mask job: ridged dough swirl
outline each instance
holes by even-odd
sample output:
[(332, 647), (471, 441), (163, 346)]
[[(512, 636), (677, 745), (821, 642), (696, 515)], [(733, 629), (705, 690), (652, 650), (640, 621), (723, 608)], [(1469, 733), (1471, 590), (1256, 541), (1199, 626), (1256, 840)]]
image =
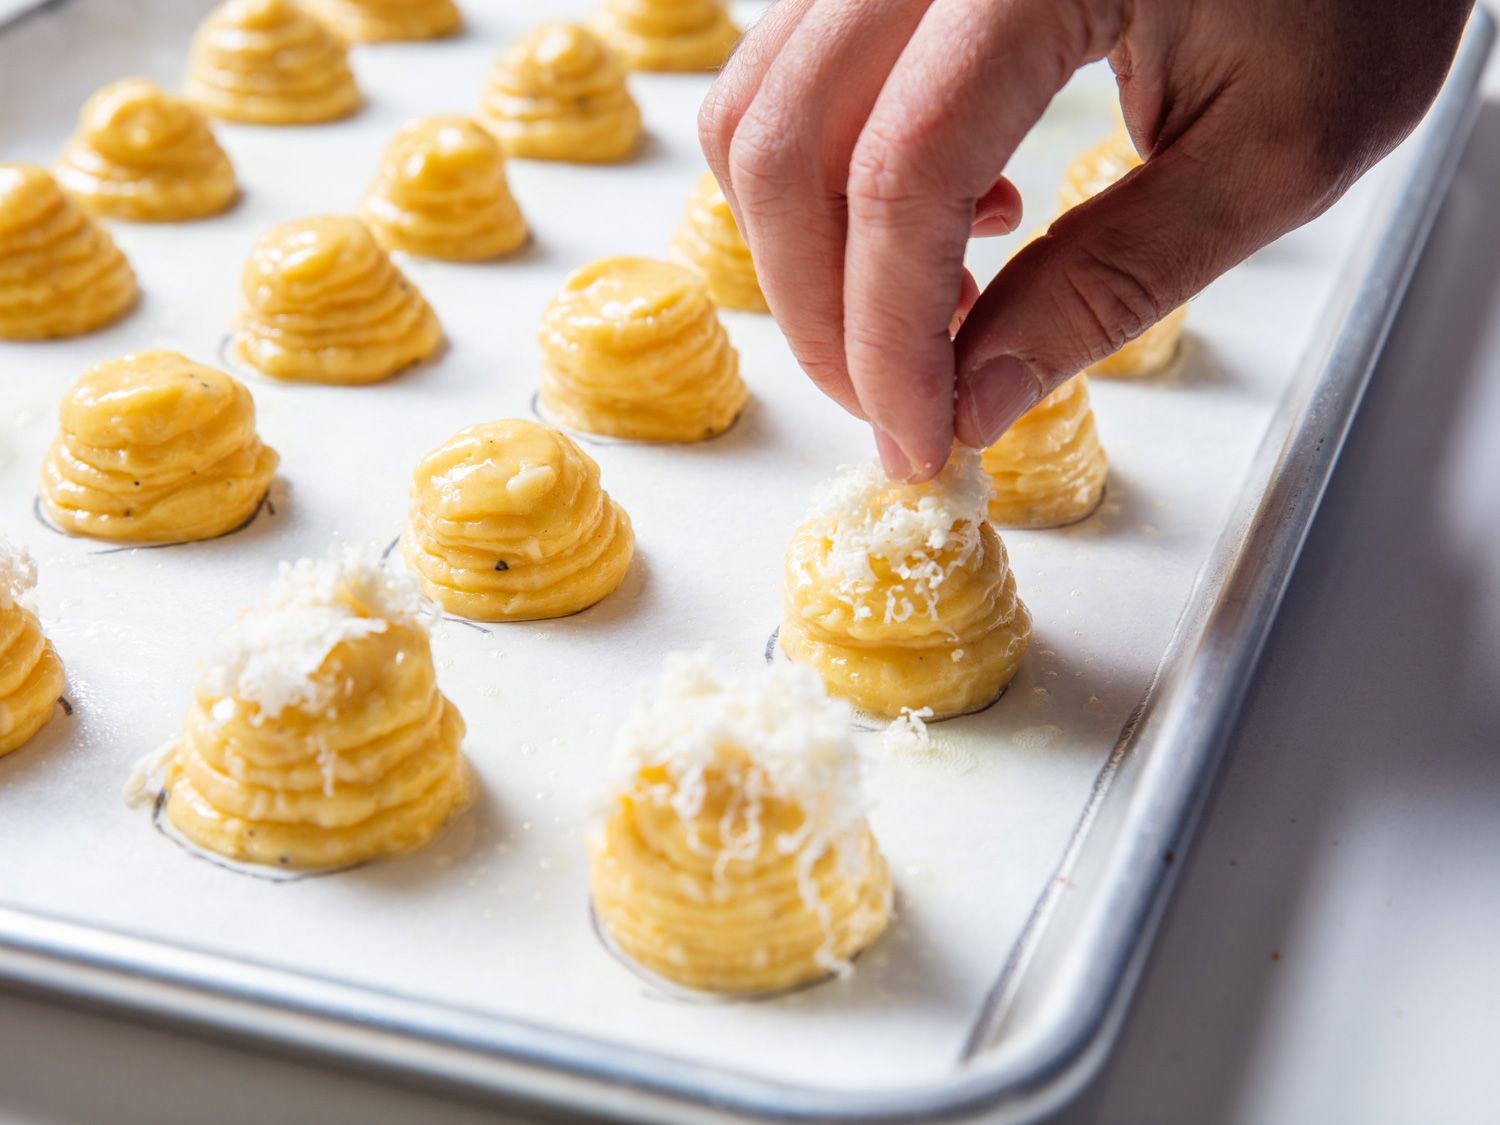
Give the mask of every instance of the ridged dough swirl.
[(618, 58), (593, 34), (578, 24), (555, 22), (542, 24), (509, 46), (494, 63), (481, 103), (479, 121), (496, 137), (508, 155), (520, 158), (591, 163), (621, 161), (633, 154), (641, 134), (641, 114), (627, 87), (625, 69)]
[(994, 492), (989, 504), (990, 520), (999, 527), (1042, 528), (1061, 526), (1082, 519), (1098, 507), (1109, 468), (1089, 401), (1086, 376), (1081, 374), (1069, 380), (1025, 414), (982, 454), (983, 467), (990, 476)]
[(543, 359), (540, 395), (542, 403), (562, 425), (575, 430), (636, 440), (689, 442), (709, 438), (729, 428), (742, 409), (749, 394), (739, 375), (739, 361), (700, 277), (683, 267), (651, 259), (623, 257), (600, 260), (571, 274), (544, 314), (540, 336)]
[(684, 218), (672, 237), (672, 257), (705, 277), (711, 297), (720, 308), (767, 313), (768, 307), (760, 286), (749, 248), (740, 232), (720, 186), (712, 173), (704, 173), (691, 193)]
[(52, 717), (65, 687), (64, 666), (45, 635), (35, 614), (25, 600), (35, 580), (35, 569), (29, 557), (0, 538), (0, 757), (18, 749), (33, 737)]
[(106, 231), (61, 189), (51, 174), (33, 165), (0, 164), (0, 340), (35, 340), (80, 335), (114, 322), (134, 305), (138, 290), (131, 268)]
[(416, 573), (424, 593), (449, 612), (469, 619), (499, 621), (559, 617), (587, 608), (611, 593), (626, 575), (635, 541), (627, 514), (600, 486), (599, 467), (568, 435), (530, 420), (504, 420), (467, 427), (422, 459), (414, 474), (409, 513), (402, 541), (404, 557)]
[(84, 106), (77, 131), (61, 155), (56, 173), (62, 186), (95, 213), (128, 220), (172, 222), (200, 218), (223, 212), (235, 199), (238, 191), (232, 166), (203, 116), (187, 102), (161, 90), (142, 78), (129, 78), (109, 85), (96, 92)]
[(741, 35), (722, 0), (602, 0), (590, 23), (632, 69), (648, 71), (706, 71), (720, 68)]
[(448, 35), (457, 29), (462, 19), (454, 0), (307, 0), (310, 10), (335, 32), (351, 42), (381, 42), (403, 40), (426, 40)]

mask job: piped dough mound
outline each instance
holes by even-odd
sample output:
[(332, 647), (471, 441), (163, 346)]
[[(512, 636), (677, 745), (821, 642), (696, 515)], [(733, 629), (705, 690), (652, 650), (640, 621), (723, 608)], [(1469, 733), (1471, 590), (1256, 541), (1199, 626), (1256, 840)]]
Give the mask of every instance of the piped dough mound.
[(386, 149), (376, 177), (363, 202), (361, 214), (383, 247), (429, 258), (462, 261), (483, 260), (507, 254), (527, 242), (528, 226), (508, 186), (503, 152), (493, 137), (472, 120), (454, 116), (426, 118), (403, 126)]
[(134, 273), (106, 231), (61, 189), (51, 174), (33, 165), (0, 164), (0, 340), (34, 340), (80, 335), (114, 322), (134, 304), (138, 292)]
[(341, 384), (363, 384), (379, 381), (430, 355), (442, 341), (442, 329), (425, 299), (393, 264), (364, 222), (350, 216), (324, 216), (286, 223), (269, 230), (257, 243), (242, 273), (242, 304), (236, 318), (235, 349), (240, 356), (263, 374), (280, 379)]
[(471, 798), (472, 781), (459, 747), (466, 729), (459, 713), (438, 689), (427, 627), (414, 581), (383, 570), (376, 552), (349, 552), (341, 558), (284, 565), (266, 605), (247, 611), (220, 639), (187, 711), (180, 738), (168, 748), (161, 766), (166, 815), (179, 832), (206, 850), (238, 861), (294, 868), (337, 867), (410, 850), (428, 842)]
[(1101, 501), (1107, 473), (1107, 458), (1101, 445), (1089, 399), (1086, 376), (1080, 374), (1062, 385), (1024, 415), (982, 454), (982, 462), (994, 489), (989, 504), (989, 518), (996, 526), (1015, 528), (1049, 528), (1076, 522), (1091, 513)]
[(551, 618), (574, 613), (595, 604), (617, 588), (629, 567), (635, 542), (628, 515), (601, 489), (599, 467), (569, 436), (536, 422), (511, 419), (468, 426), (422, 459), (414, 473), (408, 518), (402, 539), (403, 556), (416, 573), (424, 593), (450, 613), (474, 620), (505, 621)]
[(378, 42), (433, 39), (450, 34), (459, 27), (461, 20), (459, 9), (453, 0), (305, 0), (313, 14), (343, 38), (352, 42)]
[(874, 715), (894, 719), (904, 712), (930, 710), (937, 719), (982, 709), (996, 699), (1016, 673), (1031, 637), (1031, 616), (1019, 598), (1004, 545), (986, 519), (990, 490), (977, 452), (959, 446), (938, 478), (920, 485), (894, 484), (873, 464), (850, 467), (815, 496), (809, 515), (792, 539), (785, 561), (784, 614), (779, 634), (780, 649), (792, 660), (813, 667), (831, 693)]
[(724, 62), (741, 35), (722, 0), (604, 0), (591, 19), (592, 26), (632, 69), (647, 71), (716, 71)]
[(341, 119), (355, 112), (362, 100), (347, 58), (346, 42), (292, 0), (227, 0), (205, 18), (192, 40), (184, 95), (205, 113), (232, 122), (269, 125), (313, 124)]
[(739, 231), (721, 188), (712, 173), (704, 173), (693, 189), (684, 218), (672, 237), (672, 258), (704, 276), (712, 300), (721, 308), (757, 312), (768, 312), (748, 246)]
[(688, 442), (711, 438), (731, 426), (749, 395), (739, 375), (739, 362), (701, 278), (680, 265), (643, 258), (619, 257), (600, 260), (571, 274), (544, 314), (540, 335), (542, 358), (541, 403), (562, 425), (575, 430), (636, 440)]
[(66, 685), (62, 663), (44, 633), (28, 601), (37, 575), (31, 557), (0, 536), (0, 757), (20, 748), (50, 720)]
[(208, 539), (237, 529), (251, 517), (263, 501), (280, 458), (258, 438), (252, 397), (240, 382), (220, 371), (194, 363), (178, 353), (160, 350), (131, 355), (96, 366), (80, 378), (65, 395), (60, 408), (60, 427), (43, 464), (40, 498), (48, 519), (67, 533), (109, 541), (170, 543)]
[[(1066, 212), (1104, 190), (1143, 163), (1126, 129), (1122, 125), (1107, 138), (1078, 156), (1067, 170), (1059, 198), (1059, 212)], [(1171, 362), (1177, 351), (1186, 315), (1186, 305), (1176, 309), (1112, 355), (1090, 366), (1086, 373), (1103, 377), (1126, 378), (1142, 377), (1158, 373)]]
[(578, 24), (555, 22), (540, 25), (507, 48), (496, 61), (483, 94), (479, 118), (511, 157), (589, 163), (621, 161), (633, 154), (641, 134), (641, 114), (626, 86), (626, 70), (618, 58), (594, 35)]
[(867, 824), (860, 761), (849, 734), (848, 710), (829, 701), (812, 675), (793, 666), (760, 667), (741, 677), (716, 674), (703, 657), (669, 659), (667, 672), (653, 697), (629, 718), (616, 737), (613, 790), (606, 814), (589, 835), (592, 901), (598, 921), (620, 952), (651, 973), (686, 988), (724, 994), (753, 994), (779, 990), (849, 969), (851, 958), (878, 938), (892, 918), (890, 873)]

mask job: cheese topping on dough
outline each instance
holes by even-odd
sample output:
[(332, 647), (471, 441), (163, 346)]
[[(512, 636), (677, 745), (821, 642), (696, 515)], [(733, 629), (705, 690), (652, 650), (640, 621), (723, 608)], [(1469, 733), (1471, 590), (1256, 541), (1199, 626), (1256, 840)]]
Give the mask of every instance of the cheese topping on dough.
[(354, 113), (362, 99), (348, 64), (346, 43), (292, 0), (227, 0), (205, 18), (192, 40), (184, 95), (205, 113), (232, 122), (272, 125), (310, 124), (336, 120)]
[(122, 316), (136, 301), (136, 280), (127, 262), (104, 229), (61, 189), (50, 173), (33, 165), (0, 164), (0, 340), (34, 340), (78, 335), (107, 325)]
[(40, 498), (48, 518), (65, 532), (106, 540), (165, 543), (207, 539), (232, 531), (246, 522), (262, 503), (278, 464), (278, 454), (262, 444), (256, 432), (254, 406), (249, 392), (233, 377), (169, 351), (151, 351), (110, 361), (91, 369), (72, 386), (61, 403), (59, 432), (43, 465)]
[(939, 719), (971, 711), (993, 702), (1015, 674), (1030, 638), (1030, 615), (1019, 599), (1004, 546), (986, 520), (990, 491), (977, 452), (959, 446), (937, 479), (920, 485), (890, 484), (876, 465), (852, 466), (816, 495), (809, 516), (793, 537), (786, 559), (780, 646), (789, 658), (815, 668), (830, 692), (887, 719), (928, 707)]
[(1068, 381), (1024, 415), (981, 455), (995, 491), (989, 506), (990, 520), (999, 527), (1047, 528), (1076, 522), (1091, 513), (1101, 501), (1107, 472), (1107, 459), (1100, 441), (1089, 400), (1086, 377), (1081, 374)]
[(867, 826), (861, 762), (850, 737), (847, 709), (828, 700), (814, 677), (795, 667), (758, 668), (744, 676), (722, 676), (701, 656), (674, 656), (654, 696), (628, 718), (615, 740), (613, 794), (607, 814), (590, 838), (591, 880), (595, 909), (608, 934), (626, 955), (655, 974), (687, 987), (725, 993), (755, 993), (786, 987), (848, 968), (850, 958), (877, 938), (891, 919), (890, 874)]
[(540, 395), (543, 405), (568, 429), (638, 440), (687, 442), (707, 439), (729, 428), (742, 409), (749, 394), (739, 375), (739, 361), (700, 277), (679, 265), (642, 258), (622, 257), (600, 260), (571, 274), (544, 314), (540, 336), (543, 359)]
[(712, 173), (704, 173), (692, 192), (684, 219), (672, 238), (672, 257), (704, 276), (713, 301), (722, 308), (758, 312), (768, 312), (748, 246), (739, 231), (724, 195)]
[(713, 71), (723, 64), (740, 35), (723, 0), (603, 0), (591, 21), (594, 28), (623, 58), (632, 69), (650, 71)]
[(453, 116), (425, 118), (402, 127), (388, 147), (362, 206), (362, 215), (383, 247), (429, 258), (465, 261), (488, 259), (507, 254), (527, 242), (528, 227), (509, 189), (502, 150), (494, 139), (472, 120)]
[(43, 633), (31, 604), (31, 593), (36, 581), (36, 567), (31, 557), (0, 535), (0, 757), (20, 748), (50, 720), (65, 686), (62, 663)]
[(258, 241), (242, 274), (243, 303), (236, 319), (235, 348), (246, 361), (266, 375), (282, 379), (357, 385), (382, 380), (434, 352), (442, 340), (441, 328), (425, 299), (394, 265), (362, 220), (346, 216), (327, 216), (289, 222), (273, 228)]
[(310, 10), (335, 32), (351, 42), (381, 42), (401, 40), (425, 40), (447, 35), (456, 30), (461, 21), (459, 10), (453, 0), (307, 0)]

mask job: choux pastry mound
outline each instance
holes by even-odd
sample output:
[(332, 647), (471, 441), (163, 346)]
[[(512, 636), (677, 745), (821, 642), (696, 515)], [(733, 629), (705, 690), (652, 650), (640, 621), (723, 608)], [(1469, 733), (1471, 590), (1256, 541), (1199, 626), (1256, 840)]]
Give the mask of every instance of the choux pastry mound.
[(135, 277), (124, 257), (105, 230), (62, 190), (51, 174), (33, 165), (0, 164), (0, 340), (36, 340), (80, 335), (116, 321), (134, 304), (138, 291)]
[(634, 153), (642, 132), (640, 112), (626, 85), (626, 70), (618, 58), (593, 34), (578, 24), (557, 22), (542, 24), (507, 48), (494, 64), (481, 102), (479, 122), (495, 136), (509, 157), (588, 163), (622, 161)]
[(63, 532), (102, 540), (139, 543), (174, 543), (212, 538), (239, 528), (255, 514), (265, 497), (278, 464), (278, 455), (260, 441), (255, 428), (255, 409), (249, 393), (235, 378), (170, 351), (150, 351), (103, 363), (84, 374), (67, 392), (60, 407), (60, 427), (44, 461), (39, 497), (47, 518)]
[(321, 123), (348, 117), (361, 105), (361, 96), (348, 63), (346, 42), (292, 0), (227, 0), (203, 19), (192, 41), (184, 95), (203, 112), (230, 122), (269, 125), (291, 125)]
[(285, 223), (270, 230), (257, 243), (242, 273), (242, 304), (235, 321), (234, 352), (263, 374), (279, 379), (340, 384), (363, 384), (379, 381), (432, 354), (442, 342), (442, 329), (427, 302), (391, 261), (364, 222), (350, 216), (326, 216)]
[(960, 446), (937, 478), (921, 485), (892, 484), (873, 463), (849, 468), (815, 496), (809, 515), (792, 539), (785, 561), (784, 610), (778, 641), (785, 656), (816, 670), (829, 692), (876, 716), (894, 720), (904, 712), (929, 712), (936, 720), (982, 709), (998, 697), (1016, 673), (1031, 636), (1031, 616), (1019, 598), (1005, 548), (987, 519), (990, 489), (977, 452)]
[(711, 298), (720, 308), (767, 313), (768, 307), (762, 292), (748, 246), (739, 231), (723, 193), (712, 173), (705, 172), (696, 184), (690, 197), (685, 216), (672, 238), (672, 258), (705, 277)]
[(741, 35), (722, 0), (602, 0), (590, 23), (631, 69), (647, 71), (708, 71), (720, 68)]
[(564, 616), (594, 605), (618, 587), (630, 564), (635, 542), (630, 522), (623, 509), (602, 490), (598, 465), (566, 434), (533, 421), (512, 419), (469, 426), (424, 457), (414, 473), (409, 514), (401, 542), (405, 559), (416, 575), (424, 594), (450, 613), (473, 620), (512, 621)]
[(0, 758), (22, 747), (51, 719), (66, 685), (62, 663), (44, 634), (28, 600), (36, 579), (35, 567), (30, 557), (0, 536)]
[(650, 974), (684, 988), (722, 994), (755, 994), (780, 990), (850, 969), (850, 959), (880, 937), (892, 918), (891, 875), (866, 821), (859, 757), (850, 739), (847, 709), (830, 702), (807, 670), (784, 665), (733, 678), (719, 675), (701, 658), (675, 657), (653, 697), (627, 720), (614, 743), (614, 780), (607, 810), (588, 838), (593, 906), (600, 927), (620, 953)]
[(1108, 465), (1089, 402), (1086, 377), (1081, 374), (1069, 380), (1025, 414), (982, 454), (982, 463), (991, 480), (993, 492), (989, 505), (990, 521), (1001, 528), (1050, 528), (1075, 522), (1092, 513), (1102, 498)]
[(167, 819), (184, 837), (205, 850), (239, 862), (298, 869), (339, 867), (411, 850), (431, 840), (447, 820), (470, 803), (473, 782), (459, 746), (465, 732), (463, 719), (437, 686), (426, 621), (414, 581), (383, 570), (375, 552), (348, 552), (341, 558), (285, 564), (266, 604), (247, 611), (220, 639), (200, 678), (179, 735), (154, 764)]
[(497, 258), (522, 246), (528, 239), (528, 226), (509, 189), (502, 150), (492, 136), (473, 121), (460, 117), (432, 117), (409, 123), (398, 132), (383, 155), (377, 175), (363, 202), (361, 214), (382, 247), (428, 258), (467, 261)]
[[(1143, 163), (1123, 125), (1105, 139), (1076, 158), (1067, 171), (1060, 194), (1059, 212), (1067, 211), (1102, 191)], [(1090, 366), (1086, 373), (1103, 377), (1134, 378), (1158, 373), (1170, 363), (1177, 351), (1186, 315), (1186, 305), (1176, 309), (1112, 355)]]
[(715, 436), (731, 426), (749, 396), (739, 374), (739, 362), (701, 278), (684, 267), (651, 259), (622, 257), (601, 260), (572, 273), (543, 316), (540, 338), (543, 355), (540, 402), (560, 424), (572, 430), (643, 441), (691, 442)]
[(461, 21), (459, 9), (453, 0), (305, 0), (312, 13), (331, 29), (348, 41), (362, 43), (404, 40), (426, 40), (448, 35), (457, 29)]
[(144, 79), (132, 78), (110, 84), (94, 94), (84, 106), (77, 131), (60, 156), (56, 174), (61, 185), (94, 213), (127, 220), (168, 222), (190, 220), (218, 214), (233, 204), (238, 192), (233, 167), (202, 114), (185, 101), (162, 91)]

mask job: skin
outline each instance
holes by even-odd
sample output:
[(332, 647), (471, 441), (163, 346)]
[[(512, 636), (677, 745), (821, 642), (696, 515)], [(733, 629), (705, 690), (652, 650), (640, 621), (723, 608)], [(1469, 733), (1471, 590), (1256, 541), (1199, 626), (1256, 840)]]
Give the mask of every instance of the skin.
[[(897, 480), (928, 480), (945, 462), (954, 439), (982, 448), (1061, 382), (1119, 348), (1251, 253), (1323, 212), (1413, 128), (1440, 89), (1473, 0), (782, 0), (744, 37), (699, 114), (702, 146), (753, 252), (767, 300), (805, 371), (836, 401), (871, 424), (886, 471)], [(969, 237), (1009, 233), (1021, 222), (1021, 201), (1003, 172), (1016, 147), (1076, 68), (1104, 57), (1114, 69), (1130, 134), (1147, 164), (1059, 219), (981, 290), (962, 264)]]

